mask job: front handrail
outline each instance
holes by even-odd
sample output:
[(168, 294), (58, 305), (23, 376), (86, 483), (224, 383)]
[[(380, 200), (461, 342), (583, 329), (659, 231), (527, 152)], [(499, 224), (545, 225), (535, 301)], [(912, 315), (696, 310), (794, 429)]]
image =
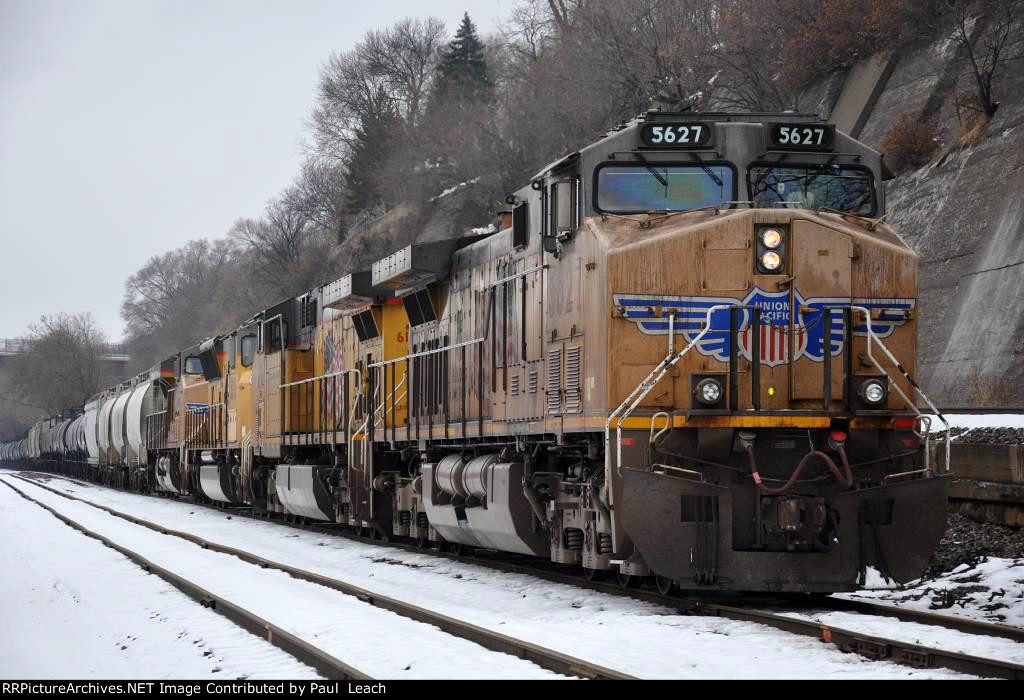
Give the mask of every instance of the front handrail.
[(671, 368), (675, 366), (711, 329), (711, 319), (714, 312), (732, 308), (735, 304), (723, 304), (710, 307), (707, 311), (704, 328), (679, 352), (673, 354), (672, 333), (670, 333), (670, 351), (651, 372), (610, 415), (605, 424), (605, 477), (607, 485), (612, 483), (612, 464), (610, 431), (612, 422), (617, 420), (616, 427), (616, 437), (617, 443), (615, 472), (621, 478), (622, 450), (622, 424)]
[[(872, 352), (872, 340), (874, 340), (896, 368), (914, 389), (917, 394), (946, 428), (944, 437), (945, 451), (945, 472), (950, 472), (951, 465), (950, 427), (948, 421), (896, 358), (889, 350), (873, 330), (870, 310), (866, 307), (851, 305), (850, 308), (864, 314), (867, 333), (867, 356), (875, 368), (891, 380), (890, 375), (875, 358)], [(927, 431), (925, 441), (925, 466), (929, 469), (930, 453), (929, 446), (931, 433), (930, 428), (931, 420), (917, 408), (916, 401), (912, 401), (902, 389), (896, 381), (889, 381), (893, 387), (904, 401), (914, 412), (919, 420), (927, 423)], [(850, 328), (846, 331), (852, 334), (854, 329)]]

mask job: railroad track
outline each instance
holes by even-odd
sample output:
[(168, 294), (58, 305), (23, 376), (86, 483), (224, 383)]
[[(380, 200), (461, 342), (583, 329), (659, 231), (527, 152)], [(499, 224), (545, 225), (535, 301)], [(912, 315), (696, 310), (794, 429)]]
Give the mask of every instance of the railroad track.
[[(466, 622), (326, 576), (275, 561), (118, 511), (60, 491), (33, 479), (11, 473), (15, 478), (71, 501), (76, 501), (152, 531), (182, 539), (209, 551), (230, 555), (261, 568), (281, 571), (296, 579), (320, 585), (355, 598), (374, 607), (438, 628), (443, 632), (479, 645), (491, 651), (516, 657), (559, 674), (598, 680), (632, 680), (633, 676)], [(69, 525), (102, 541), (158, 575), (169, 576), (168, 580), (193, 597), (219, 612), (223, 607), (241, 619), (247, 629), (269, 629), (267, 637), (276, 642), (283, 631), (279, 627), (254, 628), (251, 622), (256, 616), (229, 603), (175, 574), (156, 566), (141, 556), (88, 529), (44, 503), (32, 497), (4, 479), (0, 480), (25, 498), (44, 508)], [(284, 649), (333, 678), (361, 680), (370, 678), (289, 634), (281, 640), (290, 647)]]
[(70, 527), (89, 537), (99, 541), (123, 555), (149, 573), (155, 574), (202, 605), (225, 617), (252, 634), (264, 639), (273, 645), (314, 668), (329, 679), (362, 681), (374, 679), (368, 675), (261, 617), (254, 612), (213, 593), (194, 582), (157, 564), (140, 554), (92, 530), (48, 505), (33, 498), (5, 479), (0, 479), (2, 483), (26, 500), (42, 508)]
[[(985, 658), (863, 633), (761, 609), (769, 605), (778, 606), (779, 600), (759, 597), (751, 603), (726, 604), (718, 600), (672, 596), (593, 580), (533, 562), (518, 562), (502, 553), (500, 559), (482, 553), (471, 555), (425, 550), (403, 542), (373, 540), (372, 544), (422, 554), (428, 554), (487, 567), (496, 570), (527, 575), (613, 595), (624, 596), (670, 608), (682, 613), (714, 616), (737, 621), (752, 622), (831, 643), (843, 650), (876, 660), (887, 660), (917, 668), (945, 668), (969, 674), (1011, 679), (1024, 679), (1024, 666), (1003, 660)], [(279, 569), (295, 576), (326, 585), (400, 614), (411, 607), (413, 615), (439, 615), (328, 577), (264, 559), (251, 553), (211, 542), (190, 533), (179, 532), (67, 493), (23, 476), (15, 476), (64, 498), (83, 502), (115, 516), (160, 532), (177, 536), (209, 549), (235, 555), (251, 563)], [(861, 601), (829, 598), (813, 600), (813, 607), (895, 618), (904, 621), (936, 626), (968, 634), (997, 637), (1024, 642), (1024, 630), (1003, 625)], [(364, 544), (370, 541), (334, 527), (319, 525), (304, 525), (284, 522), (289, 526), (320, 533), (338, 535)], [(546, 666), (538, 658), (525, 657), (551, 670), (594, 678), (621, 677), (583, 672), (575, 666)], [(504, 643), (524, 644), (519, 640), (505, 639)], [(490, 634), (489, 630), (477, 627), (481, 632)], [(792, 606), (792, 598), (784, 602)], [(423, 621), (427, 618), (411, 617)]]

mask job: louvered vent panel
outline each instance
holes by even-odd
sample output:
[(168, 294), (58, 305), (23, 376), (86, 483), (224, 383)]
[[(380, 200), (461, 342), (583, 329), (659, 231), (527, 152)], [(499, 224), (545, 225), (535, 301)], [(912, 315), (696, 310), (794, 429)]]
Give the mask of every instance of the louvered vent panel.
[(528, 374), (528, 393), (533, 394), (537, 393), (539, 382), (539, 378), (537, 370), (530, 370)]
[(560, 346), (549, 350), (547, 361), (547, 376), (546, 399), (547, 412), (550, 414), (558, 414), (561, 408), (562, 360), (562, 349)]
[(565, 413), (578, 413), (582, 411), (581, 387), (581, 348), (577, 346), (567, 348), (565, 366)]
[(509, 392), (511, 396), (518, 396), (520, 392), (520, 378), (518, 372), (514, 372), (510, 377), (509, 388)]

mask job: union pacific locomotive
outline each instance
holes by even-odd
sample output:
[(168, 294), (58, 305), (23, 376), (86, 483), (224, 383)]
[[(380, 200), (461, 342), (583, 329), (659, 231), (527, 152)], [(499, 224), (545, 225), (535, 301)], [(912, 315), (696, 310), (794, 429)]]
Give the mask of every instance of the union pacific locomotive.
[(2, 447), (4, 463), (59, 467), (122, 488), (196, 498), (358, 528), (366, 537), (411, 538), (423, 547), (482, 548), (542, 557), (598, 576), (611, 571), (626, 586), (653, 575), (660, 589), (824, 592), (854, 589), (869, 566), (900, 582), (920, 575), (945, 528), (948, 455), (928, 441), (930, 417), (916, 407), (927, 400), (915, 384), (917, 257), (885, 222), (884, 166), (880, 154), (809, 114), (649, 113), (546, 167), (509, 199), (499, 232), (413, 244), (363, 269), (258, 313), (235, 331), (183, 350), (151, 371), (93, 398), (81, 414), (40, 422), (25, 440)]

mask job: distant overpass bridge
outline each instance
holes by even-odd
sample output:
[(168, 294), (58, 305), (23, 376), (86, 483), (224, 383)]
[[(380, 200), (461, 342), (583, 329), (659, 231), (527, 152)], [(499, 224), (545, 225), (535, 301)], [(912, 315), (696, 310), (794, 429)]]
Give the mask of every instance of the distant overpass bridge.
[[(5, 358), (26, 354), (31, 352), (33, 340), (24, 338), (0, 338), (0, 366)], [(130, 359), (125, 346), (121, 344), (103, 344), (101, 348), (100, 360), (114, 364), (127, 364)]]

